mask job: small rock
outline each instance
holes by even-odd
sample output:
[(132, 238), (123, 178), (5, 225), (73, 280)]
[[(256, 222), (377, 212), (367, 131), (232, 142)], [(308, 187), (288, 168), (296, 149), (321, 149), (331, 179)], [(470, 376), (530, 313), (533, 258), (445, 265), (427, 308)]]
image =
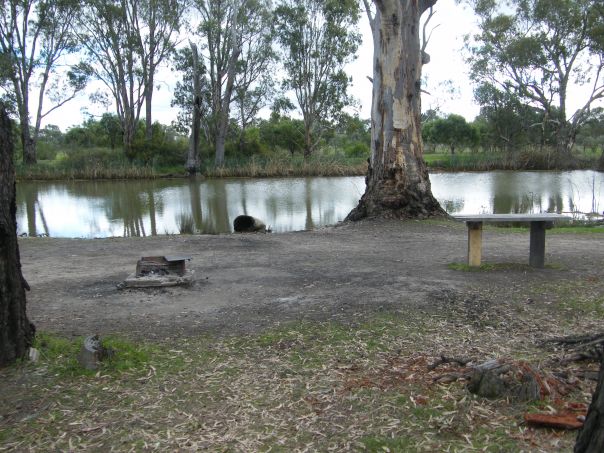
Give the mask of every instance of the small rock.
[(30, 347), (29, 350), (28, 354), (28, 358), (30, 361), (35, 363), (38, 362), (39, 358), (39, 352), (36, 348)]

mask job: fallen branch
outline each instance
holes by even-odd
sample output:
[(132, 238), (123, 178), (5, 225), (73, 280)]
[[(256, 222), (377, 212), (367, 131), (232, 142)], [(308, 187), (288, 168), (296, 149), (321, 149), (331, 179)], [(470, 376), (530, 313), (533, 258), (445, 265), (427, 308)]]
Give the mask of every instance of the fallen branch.
[(467, 358), (463, 358), (447, 357), (441, 354), (441, 357), (432, 364), (428, 366), (428, 370), (431, 371), (435, 370), (439, 366), (443, 364), (451, 363), (455, 363), (461, 366), (465, 366), (473, 360)]

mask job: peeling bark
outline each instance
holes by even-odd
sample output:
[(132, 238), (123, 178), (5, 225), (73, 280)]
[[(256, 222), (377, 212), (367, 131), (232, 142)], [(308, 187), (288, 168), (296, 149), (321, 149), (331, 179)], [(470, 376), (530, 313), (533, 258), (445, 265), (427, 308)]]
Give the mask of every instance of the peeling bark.
[(583, 427), (578, 434), (574, 449), (574, 453), (598, 453), (604, 451), (604, 392), (603, 388), (604, 384), (604, 359), (601, 363), (597, 386)]
[(398, 0), (384, 0), (376, 3), (377, 8), (372, 23), (374, 50), (372, 121), (372, 152), (366, 181), (367, 188), (357, 207), (348, 215), (347, 220), (355, 221), (367, 217), (424, 218), (447, 215), (432, 194), (427, 168), (423, 158), (423, 146), (421, 138), (421, 84), (422, 52), (419, 35), (421, 14), (436, 1)]
[(33, 341), (35, 329), (28, 319), (26, 313), (26, 305), (25, 290), (29, 288), (22, 275), (16, 229), (15, 175), (13, 164), (13, 158), (14, 146), (10, 121), (4, 109), (0, 104), (0, 253), (0, 367), (25, 356)]

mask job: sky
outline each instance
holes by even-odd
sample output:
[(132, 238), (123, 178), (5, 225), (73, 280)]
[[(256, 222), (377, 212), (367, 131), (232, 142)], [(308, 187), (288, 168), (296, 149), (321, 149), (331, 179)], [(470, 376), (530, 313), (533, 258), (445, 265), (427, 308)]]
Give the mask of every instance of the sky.
[[(443, 113), (455, 113), (463, 115), (470, 122), (478, 113), (479, 109), (473, 100), (472, 90), (462, 52), (464, 35), (477, 30), (476, 19), (471, 10), (458, 4), (453, 0), (439, 0), (435, 8), (435, 14), (430, 23), (430, 28), (437, 26), (433, 31), (427, 50), (431, 57), (430, 63), (424, 66), (424, 76), (427, 82), (425, 89), (431, 94), (424, 94), (422, 100), (424, 110), (439, 107)], [(359, 107), (355, 110), (361, 118), (369, 118), (371, 109), (371, 85), (367, 77), (372, 75), (372, 61), (373, 43), (369, 25), (366, 17), (362, 16), (359, 25), (363, 40), (358, 52), (358, 58), (345, 68), (353, 80), (349, 93), (359, 101)], [(84, 110), (96, 115), (101, 115), (106, 110), (89, 102), (88, 95), (100, 86), (98, 82), (92, 84), (78, 98), (47, 116), (42, 125), (53, 124), (58, 126), (64, 131), (71, 126), (80, 124), (85, 120)], [(154, 93), (153, 120), (169, 125), (176, 117), (177, 109), (170, 107), (174, 87), (180, 75), (167, 67), (163, 67), (156, 79), (159, 89)], [(446, 81), (451, 81), (455, 92), (452, 96), (445, 88)], [(113, 105), (108, 108), (112, 113)]]

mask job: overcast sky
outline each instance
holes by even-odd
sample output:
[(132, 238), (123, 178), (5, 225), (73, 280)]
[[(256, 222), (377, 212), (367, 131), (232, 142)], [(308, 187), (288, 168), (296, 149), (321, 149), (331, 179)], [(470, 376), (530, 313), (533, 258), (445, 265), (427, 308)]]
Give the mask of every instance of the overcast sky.
[[(440, 0), (435, 8), (436, 13), (430, 24), (430, 28), (439, 25), (434, 30), (427, 50), (431, 57), (431, 62), (423, 68), (427, 83), (426, 89), (431, 95), (424, 94), (422, 100), (424, 110), (439, 107), (445, 113), (457, 113), (463, 115), (471, 122), (478, 113), (478, 108), (473, 101), (472, 91), (462, 53), (463, 36), (476, 30), (476, 20), (471, 10), (456, 4), (455, 0)], [(360, 102), (358, 113), (363, 118), (369, 118), (371, 106), (371, 85), (366, 76), (372, 76), (372, 39), (367, 19), (363, 15), (359, 25), (363, 38), (363, 42), (358, 52), (358, 59), (346, 68), (354, 80), (350, 91)], [(103, 113), (103, 109), (91, 104), (87, 95), (97, 87), (99, 83), (94, 83), (76, 100), (49, 115), (44, 124), (56, 124), (64, 131), (69, 127), (81, 123), (85, 118), (82, 109), (86, 109), (97, 116)], [(176, 117), (176, 109), (170, 107), (175, 82), (179, 76), (166, 67), (162, 69), (157, 78), (159, 89), (154, 95), (154, 120), (169, 125)], [(455, 92), (452, 96), (443, 86), (447, 81), (451, 81)]]

